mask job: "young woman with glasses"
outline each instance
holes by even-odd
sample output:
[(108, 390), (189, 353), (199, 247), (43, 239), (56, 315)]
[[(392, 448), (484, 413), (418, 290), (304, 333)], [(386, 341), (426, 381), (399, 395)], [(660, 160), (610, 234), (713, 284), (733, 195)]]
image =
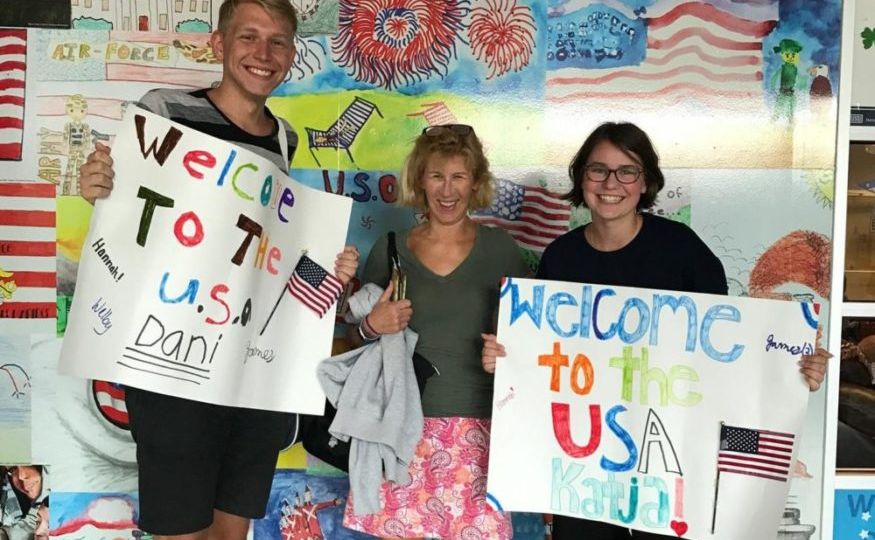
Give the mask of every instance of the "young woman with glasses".
[[(631, 123), (606, 123), (601, 125), (586, 139), (569, 166), (572, 188), (564, 197), (574, 205), (589, 207), (592, 221), (558, 238), (545, 249), (536, 277), (542, 279), (726, 295), (728, 291), (725, 273), (720, 261), (702, 240), (688, 226), (642, 211), (652, 207), (665, 182), (663, 174), (659, 167), (657, 154), (645, 132)], [(636, 531), (611, 524), (562, 516), (553, 516), (553, 540), (595, 539), (604, 540), (652, 539), (677, 537)], [(832, 355), (819, 348), (815, 355), (802, 357), (801, 370), (812, 390), (816, 390), (824, 378), (827, 359)], [(485, 336), (483, 354), (484, 370), (494, 373), (496, 357), (505, 355), (504, 347), (491, 336)]]
[[(418, 137), (401, 173), (401, 201), (421, 211), (427, 219), (409, 230), (396, 232), (396, 243), (401, 269), (406, 275), (406, 299), (391, 301), (391, 284), (355, 334), (368, 340), (409, 327), (420, 335), (415, 350), (434, 365), (438, 374), (429, 378), (421, 398), (425, 418), (422, 437), (408, 469), (412, 480), (406, 485), (384, 482), (380, 492), (382, 510), (375, 514), (355, 515), (355, 493), (351, 493), (345, 512), (344, 526), (381, 537), (462, 539), (472, 538), (507, 539), (513, 535), (509, 515), (492, 510), (485, 500), (493, 378), (481, 369), (481, 333), (493, 331), (501, 277), (525, 275), (528, 271), (517, 245), (505, 231), (475, 224), (468, 213), (492, 204), (492, 179), (480, 141), (470, 126), (454, 124), (429, 127)], [(390, 279), (387, 236), (373, 246), (364, 269), (363, 281), (385, 285)]]

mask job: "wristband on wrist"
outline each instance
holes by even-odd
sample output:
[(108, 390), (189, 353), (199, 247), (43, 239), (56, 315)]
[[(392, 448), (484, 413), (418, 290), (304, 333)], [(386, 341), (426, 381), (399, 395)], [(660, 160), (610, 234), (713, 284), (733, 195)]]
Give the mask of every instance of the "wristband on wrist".
[(361, 324), (357, 327), (357, 331), (360, 337), (364, 342), (368, 342), (373, 341), (376, 339), (374, 338), (369, 338), (365, 333), (363, 329)]
[(373, 329), (368, 320), (367, 316), (363, 318), (359, 326), (359, 332), (362, 337), (365, 341), (373, 341), (379, 338), (380, 334)]

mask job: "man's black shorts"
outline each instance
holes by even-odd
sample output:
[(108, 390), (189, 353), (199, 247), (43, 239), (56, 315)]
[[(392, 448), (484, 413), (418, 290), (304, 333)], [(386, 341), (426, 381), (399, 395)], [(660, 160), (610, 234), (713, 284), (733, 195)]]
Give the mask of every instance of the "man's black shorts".
[(293, 414), (214, 405), (126, 387), (126, 402), (132, 435), (136, 443), (139, 480), (140, 528), (152, 534), (169, 535), (192, 533), (208, 527), (213, 522), (213, 509), (248, 518), (259, 518), (264, 516), (278, 454), (287, 441)]

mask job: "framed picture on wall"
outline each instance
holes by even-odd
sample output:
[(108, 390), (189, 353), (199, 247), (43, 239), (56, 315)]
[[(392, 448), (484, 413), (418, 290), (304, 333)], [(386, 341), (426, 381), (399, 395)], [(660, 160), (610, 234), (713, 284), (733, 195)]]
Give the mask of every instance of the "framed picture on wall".
[(839, 471), (845, 470), (858, 472), (862, 471), (875, 473), (875, 317), (870, 318), (847, 317), (843, 319), (838, 416), (838, 426), (836, 456), (836, 466)]
[(851, 142), (849, 151), (848, 196), (846, 244), (844, 300), (848, 302), (858, 302), (875, 301), (875, 141), (869, 142)]

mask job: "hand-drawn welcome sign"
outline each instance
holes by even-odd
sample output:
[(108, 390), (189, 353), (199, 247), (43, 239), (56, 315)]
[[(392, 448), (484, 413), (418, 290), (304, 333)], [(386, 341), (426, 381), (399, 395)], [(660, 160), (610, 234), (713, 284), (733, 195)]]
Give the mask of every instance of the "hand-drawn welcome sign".
[(96, 204), (89, 233), (83, 248), (73, 306), (61, 356), (61, 371), (78, 376), (111, 381), (199, 401), (270, 410), (321, 413), (325, 402), (315, 375), (317, 361), (329, 356), (334, 317), (321, 317), (286, 291), (286, 286), (302, 254), (332, 273), (336, 254), (342, 249), (351, 209), (350, 199), (303, 187), (262, 157), (131, 106), (113, 147), (115, 186), (110, 198)]
[(812, 304), (629, 288), (508, 278), (502, 288), (498, 334), (509, 355), (499, 361), (495, 379), (488, 488), (490, 502), (504, 510), (544, 512), (613, 523), (625, 527), (674, 536), (699, 539), (774, 539), (788, 490), (789, 478), (809, 393), (797, 364), (802, 354), (812, 354), (817, 323)]

